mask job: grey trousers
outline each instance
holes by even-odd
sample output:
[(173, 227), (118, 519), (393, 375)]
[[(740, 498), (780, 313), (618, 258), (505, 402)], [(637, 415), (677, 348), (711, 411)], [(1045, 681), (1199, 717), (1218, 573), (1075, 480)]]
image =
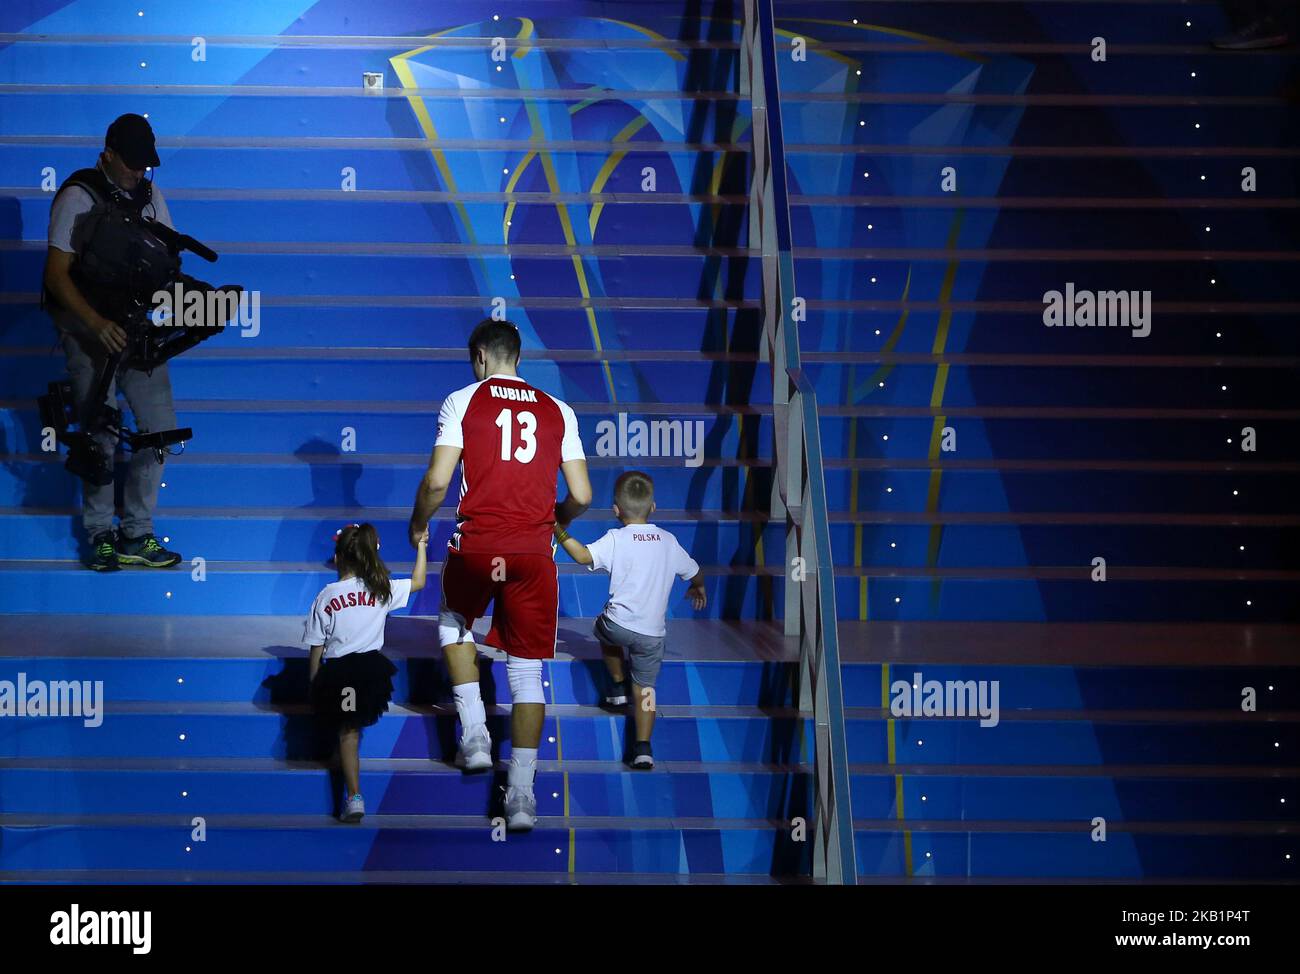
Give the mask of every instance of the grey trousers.
[[(177, 428), (168, 368), (165, 364), (150, 374), (130, 369), (120, 373), (109, 387), (107, 402), (115, 408), (118, 389), (125, 397), (139, 432), (162, 431)], [(152, 515), (157, 503), (163, 468), (151, 449), (129, 454), (121, 529), (127, 536), (136, 537), (154, 532)], [(62, 341), (74, 395), (79, 408), (92, 392), (101, 353), (99, 345), (76, 317), (60, 312), (54, 319)], [(89, 538), (112, 529), (115, 504), (113, 483), (99, 487), (83, 482), (83, 524)], [(104, 434), (95, 439), (109, 456), (110, 470), (113, 465), (114, 437)]]

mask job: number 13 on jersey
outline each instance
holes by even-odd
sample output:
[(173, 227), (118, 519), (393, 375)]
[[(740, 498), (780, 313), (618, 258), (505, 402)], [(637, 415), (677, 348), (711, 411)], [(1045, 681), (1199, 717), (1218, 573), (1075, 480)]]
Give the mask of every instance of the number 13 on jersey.
[[(515, 414), (509, 408), (503, 408), (496, 419), (495, 425), (501, 429), (501, 450), (500, 457), (502, 461), (509, 461), (513, 458), (521, 463), (528, 463), (534, 458), (537, 448), (536, 436), (537, 422), (536, 416), (530, 411), (521, 411)], [(513, 448), (513, 428), (517, 417), (521, 446)]]

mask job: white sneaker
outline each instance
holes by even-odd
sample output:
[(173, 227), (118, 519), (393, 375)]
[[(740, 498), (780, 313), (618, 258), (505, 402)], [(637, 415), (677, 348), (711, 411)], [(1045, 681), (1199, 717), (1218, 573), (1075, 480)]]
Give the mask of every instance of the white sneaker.
[(460, 743), (455, 761), (456, 766), (468, 772), (479, 772), (489, 770), (494, 766), (491, 754), (491, 740), (486, 728), (481, 728), (473, 736), (463, 739)]
[(339, 816), (341, 822), (353, 824), (360, 822), (364, 816), (365, 812), (364, 801), (361, 794), (357, 793), (346, 798)]
[(507, 789), (505, 800), (505, 810), (507, 822), (508, 831), (528, 831), (534, 828), (537, 820), (536, 809), (536, 800), (532, 790), (512, 787)]

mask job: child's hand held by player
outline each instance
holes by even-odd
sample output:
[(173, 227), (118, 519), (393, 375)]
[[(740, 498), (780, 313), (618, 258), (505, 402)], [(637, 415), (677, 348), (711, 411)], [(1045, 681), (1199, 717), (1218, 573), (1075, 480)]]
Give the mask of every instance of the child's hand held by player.
[(698, 585), (691, 585), (688, 589), (686, 594), (690, 600), (693, 607), (696, 611), (703, 610), (707, 604), (707, 597), (706, 592), (702, 584)]

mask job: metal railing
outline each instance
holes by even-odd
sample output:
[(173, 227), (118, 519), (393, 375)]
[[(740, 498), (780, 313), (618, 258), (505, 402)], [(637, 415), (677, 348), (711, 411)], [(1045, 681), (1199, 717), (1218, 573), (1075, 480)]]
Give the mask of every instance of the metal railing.
[(752, 108), (753, 170), (749, 207), (750, 247), (762, 253), (763, 358), (772, 363), (776, 469), (771, 502), (773, 516), (786, 518), (785, 634), (798, 641), (800, 662), (798, 683), (799, 709), (813, 714), (815, 729), (815, 805), (813, 878), (836, 884), (857, 883), (832, 559), (816, 393), (801, 365), (797, 318), (792, 314), (798, 301), (795, 284), (779, 95), (772, 0), (745, 0), (741, 71), (742, 94), (748, 93)]

